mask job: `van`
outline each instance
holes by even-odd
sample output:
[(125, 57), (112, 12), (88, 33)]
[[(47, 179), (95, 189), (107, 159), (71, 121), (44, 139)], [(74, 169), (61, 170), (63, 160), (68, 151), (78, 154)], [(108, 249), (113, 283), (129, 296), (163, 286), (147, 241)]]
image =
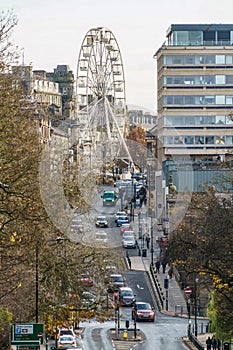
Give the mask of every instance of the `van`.
[(101, 197), (103, 201), (103, 206), (115, 206), (116, 204), (116, 202), (118, 197), (116, 192), (114, 191), (104, 191), (103, 195)]

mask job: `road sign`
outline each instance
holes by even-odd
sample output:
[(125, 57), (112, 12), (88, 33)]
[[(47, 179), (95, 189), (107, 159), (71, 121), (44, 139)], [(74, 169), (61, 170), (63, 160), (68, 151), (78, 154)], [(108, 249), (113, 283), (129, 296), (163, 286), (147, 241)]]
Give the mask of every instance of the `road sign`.
[(192, 289), (190, 287), (186, 287), (184, 290), (184, 293), (188, 296), (192, 294)]
[(38, 324), (33, 323), (29, 324), (14, 324), (12, 325), (12, 329), (11, 344), (13, 345), (17, 345), (28, 346), (28, 347), (36, 345), (37, 346), (40, 342), (41, 338), (39, 336), (41, 333), (43, 336), (44, 329), (44, 325), (42, 324)]

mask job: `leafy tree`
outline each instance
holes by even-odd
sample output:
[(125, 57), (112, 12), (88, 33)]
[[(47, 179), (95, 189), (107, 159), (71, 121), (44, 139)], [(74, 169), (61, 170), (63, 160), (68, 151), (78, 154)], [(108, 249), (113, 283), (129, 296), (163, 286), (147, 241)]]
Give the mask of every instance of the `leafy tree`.
[[(218, 200), (215, 195), (214, 191), (210, 191), (204, 195), (198, 194), (194, 196), (188, 213), (179, 227), (177, 231), (172, 234), (166, 254), (169, 259), (182, 271), (187, 283), (189, 275), (197, 275), (205, 286), (214, 292), (214, 306), (216, 310), (216, 326), (220, 332), (226, 332), (230, 333), (230, 327), (232, 328), (232, 315), (233, 305), (232, 301), (233, 279), (232, 271), (233, 253), (232, 249), (233, 239), (233, 224), (232, 207), (224, 207)], [(223, 316), (223, 308), (226, 321), (227, 318), (231, 326), (227, 328)], [(223, 304), (226, 307), (222, 308)]]
[(142, 126), (138, 125), (139, 126), (134, 127), (129, 133), (127, 137), (127, 139), (135, 141), (145, 146), (146, 144), (145, 135), (146, 137), (146, 132), (144, 128)]

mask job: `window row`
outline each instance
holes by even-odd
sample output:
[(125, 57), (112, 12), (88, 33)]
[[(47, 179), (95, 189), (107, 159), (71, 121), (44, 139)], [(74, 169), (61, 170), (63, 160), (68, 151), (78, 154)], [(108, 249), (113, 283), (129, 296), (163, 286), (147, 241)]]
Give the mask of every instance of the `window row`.
[(182, 31), (174, 31), (170, 36), (168, 39), (168, 44), (171, 45), (182, 45), (186, 46), (205, 45), (209, 46), (218, 45), (231, 45), (233, 42), (233, 31), (227, 30), (216, 31), (214, 30), (204, 30), (206, 31), (199, 30), (195, 31), (191, 30), (191, 31), (184, 30)]
[(175, 84), (188, 85), (194, 85), (192, 84), (198, 85), (215, 84), (213, 85), (220, 84), (233, 84), (233, 75), (206, 75), (202, 76), (196, 75), (167, 75), (169, 76), (164, 76), (164, 83), (165, 85), (172, 84), (177, 85)]
[(174, 64), (191, 65), (197, 65), (218, 64), (232, 64), (233, 62), (233, 56), (231, 55), (164, 55), (163, 58), (163, 63), (165, 64), (169, 64), (176, 65)]
[(232, 145), (233, 147), (233, 136), (166, 136), (162, 139), (164, 140), (164, 145), (171, 145), (171, 144), (175, 145), (179, 144), (179, 145), (183, 144), (184, 145), (208, 145), (212, 144), (217, 145)]
[(233, 105), (233, 96), (217, 95), (204, 96), (204, 95), (173, 95), (169, 96), (165, 96), (163, 97), (163, 101), (164, 105)]
[(190, 125), (206, 125), (210, 124), (213, 125), (218, 124), (216, 125), (223, 124), (233, 124), (233, 117), (229, 116), (221, 115), (223, 116), (168, 116), (164, 117), (164, 124), (165, 126)]

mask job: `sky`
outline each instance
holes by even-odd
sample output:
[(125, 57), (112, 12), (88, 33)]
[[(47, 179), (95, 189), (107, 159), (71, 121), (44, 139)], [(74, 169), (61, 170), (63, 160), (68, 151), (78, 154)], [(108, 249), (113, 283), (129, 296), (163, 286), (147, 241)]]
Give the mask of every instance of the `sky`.
[(120, 48), (124, 69), (126, 89), (126, 101), (130, 109), (134, 108), (143, 109), (156, 115), (157, 106), (156, 61), (153, 56), (166, 39), (166, 31), (171, 24), (181, 23), (185, 24), (194, 23), (198, 24), (217, 23), (232, 23), (233, 0), (224, 0), (216, 2), (212, 0), (198, 0), (194, 1), (182, 0), (168, 0), (164, 1), (152, 0), (41, 0), (0, 0), (0, 9), (4, 11), (12, 10), (18, 19), (18, 23), (14, 30), (11, 42), (23, 49), (24, 55), (24, 64), (31, 64), (34, 70), (41, 69), (52, 72), (57, 65), (66, 64), (71, 68), (76, 76), (79, 52), (85, 35), (91, 28), (100, 27), (108, 28), (114, 35)]

